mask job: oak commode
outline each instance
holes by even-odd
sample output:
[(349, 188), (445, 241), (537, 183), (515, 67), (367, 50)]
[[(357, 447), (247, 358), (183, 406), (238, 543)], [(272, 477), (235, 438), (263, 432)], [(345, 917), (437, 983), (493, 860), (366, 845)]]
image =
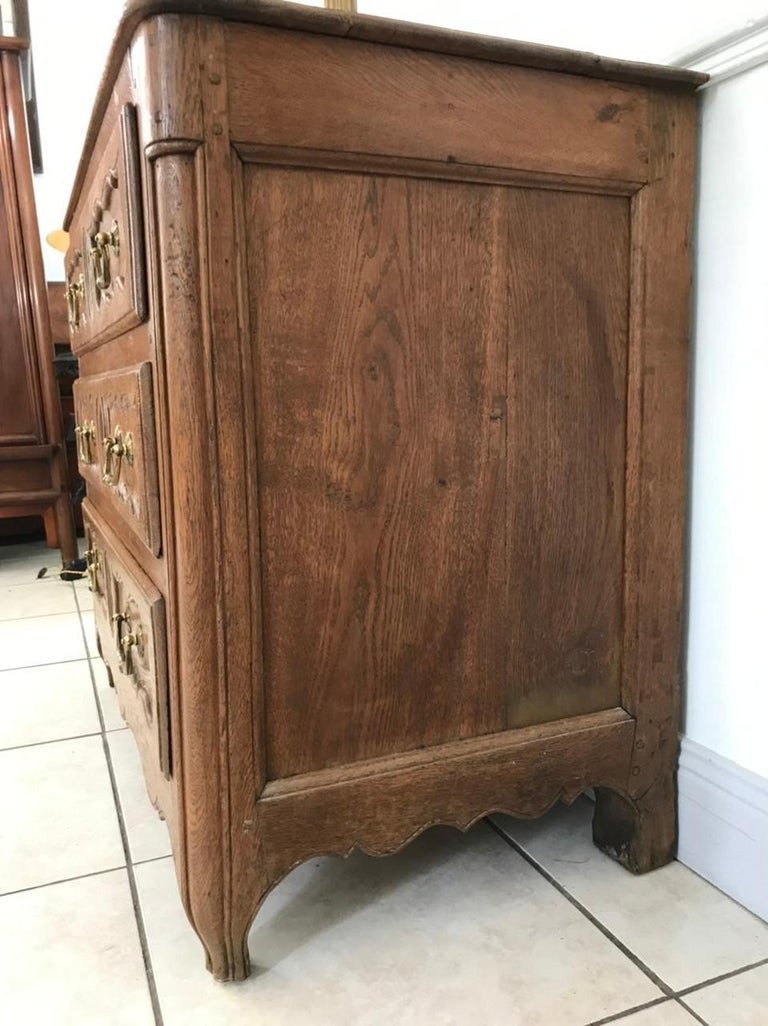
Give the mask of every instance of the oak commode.
[(247, 931), (263, 897), (293, 866), (320, 853), (391, 853), (435, 822), (464, 827), (495, 809), (530, 818), (595, 786), (597, 842), (635, 872), (661, 865), (674, 854), (686, 424), (689, 245), (697, 74), (259, 0), (135, 0), (122, 20), (97, 99), (66, 222), (72, 238), (66, 264), (73, 348), (82, 362), (77, 394), (81, 470), (87, 481), (88, 561), (101, 649), (142, 756), (148, 789), (169, 827), (182, 899), (217, 979), (239, 979), (248, 973)]

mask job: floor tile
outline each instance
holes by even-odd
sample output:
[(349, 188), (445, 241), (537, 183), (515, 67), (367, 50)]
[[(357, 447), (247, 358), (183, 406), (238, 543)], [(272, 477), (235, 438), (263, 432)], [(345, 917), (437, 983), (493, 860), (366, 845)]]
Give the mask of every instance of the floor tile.
[(522, 821), (503, 816), (493, 817), (500, 827), (514, 838), (576, 898), (667, 984), (676, 991), (768, 957), (768, 926), (678, 862), (643, 876), (633, 876), (594, 847), (591, 841), (591, 804), (583, 798), (569, 809), (560, 806), (540, 821)]
[(116, 691), (109, 683), (108, 670), (99, 656), (90, 660), (90, 665), (95, 679), (97, 697), (107, 731), (126, 729), (126, 724), (119, 709)]
[(57, 577), (45, 578), (31, 583), (5, 585), (0, 579), (0, 620), (6, 620), (27, 617), (34, 617), (57, 613), (73, 613), (77, 611), (74, 591), (70, 583), (62, 581)]
[(78, 607), (82, 611), (93, 610), (93, 594), (90, 589), (86, 579), (82, 579), (74, 582), (74, 588), (76, 595)]
[(100, 726), (93, 690), (88, 661), (84, 660), (19, 669), (0, 671), (0, 697), (4, 714), (0, 719), (0, 749), (98, 733)]
[(86, 610), (81, 613), (81, 619), (86, 640), (87, 647), (91, 658), (99, 658), (97, 636), (96, 631), (94, 614), (92, 610)]
[(396, 856), (378, 860), (356, 852), (347, 859), (317, 858), (293, 871), (266, 900), (250, 933), (251, 958), (257, 970), (246, 983), (235, 985), (215, 984), (204, 969), (202, 950), (182, 911), (171, 860), (152, 861), (136, 867), (137, 884), (165, 1026), (239, 1026), (256, 1022), (278, 1026), (380, 1026), (384, 1024), (460, 1026), (480, 1021), (485, 1026), (577, 1026), (658, 997), (661, 993), (616, 947), (490, 829), (482, 823), (466, 836), (441, 827), (427, 832)]
[(48, 549), (45, 543), (32, 543), (21, 546), (0, 546), (0, 582), (5, 585), (32, 583), (36, 581), (41, 570), (47, 568), (49, 576), (59, 573), (61, 565), (60, 551), (53, 549)]
[(84, 659), (87, 655), (78, 613), (64, 613), (52, 615), (0, 621), (0, 670)]
[(38, 1025), (56, 1026), (151, 1026), (154, 1022), (126, 874), (124, 870), (61, 883), (0, 898), (0, 1026)]
[(653, 1007), (630, 1015), (617, 1021), (614, 1026), (700, 1026), (695, 1018), (686, 1011), (674, 999)]
[(130, 729), (109, 733), (108, 740), (132, 861), (137, 862), (169, 855), (172, 851), (166, 825), (150, 802), (142, 770), (140, 756)]
[(711, 1026), (764, 1026), (768, 1021), (768, 964), (745, 972), (686, 996), (683, 1000)]
[(101, 736), (14, 749), (0, 752), (0, 858), (0, 891), (7, 892), (121, 866), (125, 862)]

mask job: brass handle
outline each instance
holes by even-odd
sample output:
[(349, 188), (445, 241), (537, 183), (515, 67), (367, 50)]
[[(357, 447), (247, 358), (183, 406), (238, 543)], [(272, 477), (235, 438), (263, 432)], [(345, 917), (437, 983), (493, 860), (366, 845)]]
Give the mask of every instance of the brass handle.
[(100, 231), (94, 234), (91, 238), (90, 258), (93, 269), (97, 295), (108, 289), (111, 283), (110, 258), (110, 250), (115, 256), (119, 255), (119, 227), (115, 219), (109, 232)]
[[(141, 648), (143, 641), (143, 632), (140, 622), (136, 626), (121, 637), (119, 642), (122, 650), (122, 671), (127, 675), (133, 674), (133, 658), (132, 653), (134, 648)], [(120, 624), (125, 623), (130, 629), (131, 625), (130, 615), (127, 610), (124, 614), (115, 614), (112, 619), (118, 623), (118, 636), (120, 629)]]
[(129, 466), (133, 465), (134, 452), (133, 447), (133, 438), (130, 432), (123, 434), (120, 427), (116, 426), (112, 435), (107, 436), (103, 439), (104, 453), (104, 463), (102, 479), (107, 485), (115, 485), (119, 478), (121, 465), (123, 458)]
[(83, 464), (89, 464), (93, 463), (93, 456), (91, 446), (91, 442), (96, 438), (96, 427), (94, 421), (85, 421), (82, 425), (76, 424), (74, 430), (77, 441), (77, 445), (78, 461)]
[(86, 569), (89, 585), (89, 590), (96, 593), (100, 593), (98, 578), (98, 573), (101, 568), (100, 557), (98, 549), (94, 547), (88, 549), (84, 554), (86, 565)]
[(67, 305), (68, 319), (70, 330), (74, 331), (79, 327), (82, 313), (82, 305), (84, 298), (84, 276), (81, 274), (76, 282), (68, 284), (65, 293)]

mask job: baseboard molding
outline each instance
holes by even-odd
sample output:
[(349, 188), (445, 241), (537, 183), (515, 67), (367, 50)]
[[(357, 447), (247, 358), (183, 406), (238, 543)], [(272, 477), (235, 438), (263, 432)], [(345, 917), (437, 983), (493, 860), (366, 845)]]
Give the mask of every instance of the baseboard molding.
[(678, 859), (761, 918), (768, 920), (768, 780), (746, 770), (687, 738), (683, 738), (678, 776), (680, 821)]
[(768, 61), (768, 17), (764, 17), (727, 35), (721, 37), (704, 46), (680, 55), (669, 63), (709, 74), (711, 79), (703, 88), (710, 87), (715, 84), (758, 66)]

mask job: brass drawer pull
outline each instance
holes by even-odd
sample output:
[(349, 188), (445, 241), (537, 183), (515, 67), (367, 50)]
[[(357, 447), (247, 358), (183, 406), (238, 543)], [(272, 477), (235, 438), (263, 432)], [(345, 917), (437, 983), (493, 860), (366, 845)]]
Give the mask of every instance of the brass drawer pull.
[(91, 444), (96, 438), (96, 424), (92, 421), (84, 421), (83, 424), (76, 424), (74, 431), (77, 441), (77, 445), (78, 461), (83, 464), (89, 464), (93, 463), (93, 456)]
[[(117, 613), (112, 616), (112, 621), (116, 623), (120, 647), (122, 651), (121, 662), (121, 669), (127, 675), (131, 675), (133, 671), (133, 657), (132, 653), (135, 647), (141, 652), (144, 638), (142, 627), (139, 622), (131, 630), (131, 619), (130, 614), (127, 610), (123, 613)], [(129, 629), (127, 633), (120, 636), (121, 624), (126, 624)]]
[(104, 464), (102, 478), (103, 482), (109, 485), (115, 485), (118, 481), (123, 458), (129, 466), (133, 465), (134, 455), (132, 434), (128, 432), (123, 435), (120, 427), (116, 426), (112, 435), (107, 436), (103, 439), (104, 453)]
[(79, 327), (82, 314), (82, 308), (84, 297), (84, 276), (81, 274), (76, 282), (68, 284), (65, 293), (67, 305), (68, 319), (70, 330), (75, 330)]
[(110, 266), (110, 252), (117, 256), (119, 255), (119, 229), (117, 221), (113, 221), (109, 232), (100, 231), (94, 234), (91, 239), (90, 258), (94, 274), (94, 278), (97, 294), (100, 294), (109, 288), (112, 278)]
[(86, 570), (89, 586), (89, 590), (96, 593), (100, 593), (98, 577), (98, 573), (101, 568), (100, 553), (95, 546), (85, 551), (84, 556), (86, 563)]

